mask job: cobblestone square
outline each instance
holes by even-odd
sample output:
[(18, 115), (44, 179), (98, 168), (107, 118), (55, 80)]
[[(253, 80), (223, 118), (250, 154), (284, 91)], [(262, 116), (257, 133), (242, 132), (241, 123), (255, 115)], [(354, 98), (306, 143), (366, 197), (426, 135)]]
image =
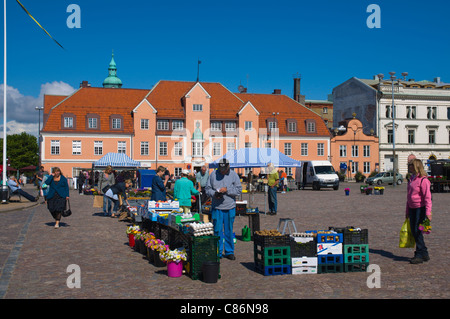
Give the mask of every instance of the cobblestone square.
[[(261, 214), (260, 219), (261, 229), (273, 229), (277, 227), (279, 218), (293, 218), (299, 232), (336, 227), (352, 226), (369, 229), (370, 264), (379, 265), (381, 272), (381, 288), (369, 288), (366, 281), (371, 273), (365, 272), (264, 276), (254, 270), (253, 242), (240, 241), (241, 229), (249, 223), (246, 216), (236, 217), (234, 228), (238, 238), (236, 246), (236, 261), (222, 259), (220, 267), (221, 277), (216, 284), (209, 284), (184, 276), (177, 278), (168, 278), (165, 268), (156, 268), (141, 255), (128, 246), (125, 230), (128, 224), (102, 215), (101, 209), (92, 207), (93, 197), (82, 195), (71, 189), (71, 206), (73, 215), (63, 220), (60, 229), (53, 229), (53, 220), (45, 205), (41, 204), (14, 211), (8, 211), (15, 203), (4, 205), (0, 211), (0, 265), (1, 269), (0, 294), (5, 299), (44, 299), (146, 298), (151, 299), (168, 298), (191, 299), (282, 299), (321, 298), (331, 299), (350, 298), (374, 299), (385, 298), (429, 298), (444, 299), (450, 297), (448, 267), (450, 260), (450, 253), (446, 245), (450, 228), (450, 195), (446, 193), (433, 193), (433, 232), (424, 238), (432, 260), (418, 265), (411, 265), (408, 260), (413, 254), (413, 249), (398, 249), (399, 231), (405, 217), (406, 185), (387, 186), (383, 195), (361, 195), (358, 183), (342, 183), (338, 191), (325, 189), (318, 191), (308, 189), (289, 192), (285, 194), (278, 193), (279, 215), (273, 216)], [(72, 264), (79, 265), (81, 273), (81, 288), (68, 288), (66, 282), (71, 272), (67, 273), (67, 267)], [(255, 205), (264, 211), (264, 193), (255, 194)], [(347, 186), (351, 189), (350, 196), (345, 196), (344, 190)], [(248, 195), (244, 194), (242, 199), (248, 199)]]

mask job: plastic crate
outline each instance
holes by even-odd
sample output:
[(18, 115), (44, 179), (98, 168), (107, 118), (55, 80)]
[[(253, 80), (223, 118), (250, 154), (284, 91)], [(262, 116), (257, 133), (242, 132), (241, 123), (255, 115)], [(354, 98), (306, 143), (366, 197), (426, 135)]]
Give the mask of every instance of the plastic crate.
[(290, 238), (289, 234), (284, 235), (280, 236), (262, 236), (255, 233), (253, 236), (254, 244), (254, 248), (260, 250), (261, 250), (266, 247), (279, 247), (290, 246)]
[(343, 241), (343, 234), (332, 231), (319, 230), (317, 231), (306, 231), (306, 233), (311, 233), (315, 234), (317, 242), (318, 243), (342, 243)]
[(318, 264), (318, 273), (340, 273), (344, 271), (344, 264)]
[(187, 272), (190, 277), (195, 280), (200, 279), (202, 275), (202, 265), (204, 261), (213, 261), (220, 262), (218, 254), (218, 242), (220, 238), (219, 236), (200, 236), (198, 237), (191, 237), (187, 251), (188, 255), (188, 259), (186, 265)]
[(344, 263), (344, 255), (340, 254), (329, 254), (327, 255), (318, 255), (317, 260), (318, 258), (318, 264), (340, 264)]
[(362, 229), (356, 230), (356, 228), (352, 226), (347, 226), (345, 227), (329, 227), (329, 229), (343, 234), (343, 243), (344, 245), (359, 244), (368, 244), (368, 229)]
[(291, 269), (292, 275), (309, 274), (317, 274), (318, 272), (318, 267), (316, 266), (301, 266), (299, 267), (294, 267)]
[(254, 249), (254, 258), (255, 264), (260, 264), (266, 266), (272, 266), (291, 265), (290, 246), (283, 247), (265, 247), (264, 250), (260, 250)]
[(263, 266), (259, 264), (255, 264), (255, 269), (259, 272), (263, 274), (264, 276), (283, 275), (290, 274), (292, 273), (292, 269), (290, 265), (285, 265), (267, 266)]
[(344, 245), (344, 263), (368, 263), (369, 261), (369, 249), (368, 245)]
[(291, 240), (291, 245), (290, 243), (291, 251), (291, 257), (313, 257), (317, 256), (317, 245), (315, 241), (315, 240), (304, 243), (294, 241), (296, 240)]
[(318, 258), (316, 257), (293, 257), (295, 258), (291, 258), (291, 265), (293, 268), (302, 267), (317, 267), (318, 263)]
[(366, 272), (369, 264), (368, 262), (366, 263), (348, 263), (344, 264), (344, 272)]

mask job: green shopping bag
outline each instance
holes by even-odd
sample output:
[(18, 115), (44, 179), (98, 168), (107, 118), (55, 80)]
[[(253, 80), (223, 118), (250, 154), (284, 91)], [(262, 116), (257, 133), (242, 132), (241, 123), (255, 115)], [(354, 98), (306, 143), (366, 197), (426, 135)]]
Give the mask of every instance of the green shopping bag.
[(411, 231), (410, 223), (409, 218), (406, 218), (405, 221), (402, 226), (400, 233), (399, 247), (402, 248), (414, 248), (415, 246), (415, 241)]

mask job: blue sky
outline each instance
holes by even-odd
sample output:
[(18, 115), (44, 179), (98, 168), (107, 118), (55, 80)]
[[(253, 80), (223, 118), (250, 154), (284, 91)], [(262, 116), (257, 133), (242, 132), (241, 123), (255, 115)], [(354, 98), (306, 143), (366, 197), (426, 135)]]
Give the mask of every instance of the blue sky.
[[(20, 0), (30, 12), (65, 49), (61, 49), (30, 19), (14, 0), (7, 0), (8, 82), (12, 103), (22, 102), (16, 108), (8, 109), (8, 119), (14, 120), (18, 127), (37, 127), (36, 103), (42, 105), (42, 93), (67, 92), (78, 87), (81, 81), (86, 80), (93, 86), (100, 86), (106, 77), (112, 49), (124, 88), (150, 88), (160, 80), (180, 80), (195, 81), (197, 74), (197, 59), (201, 60), (200, 81), (219, 82), (235, 93), (240, 83), (253, 93), (271, 93), (277, 88), (290, 97), (293, 93), (293, 75), (298, 73), (302, 75), (301, 92), (308, 99), (326, 99), (334, 87), (352, 77), (371, 78), (376, 74), (396, 71), (398, 75), (406, 70), (416, 80), (431, 80), (435, 77), (441, 77), (442, 81), (450, 82), (450, 67), (448, 62), (450, 47), (448, 14), (450, 7), (449, 1), (385, 0), (306, 1), (300, 0), (250, 1), (163, 1), (141, 0), (134, 1), (96, 0)], [(380, 5), (381, 13), (381, 29), (371, 29), (366, 26), (368, 4)], [(66, 10), (70, 4), (78, 4), (81, 10), (81, 28), (69, 29), (65, 23), (70, 14)], [(1, 37), (3, 41), (3, 18)], [(3, 62), (0, 67), (3, 74)]]

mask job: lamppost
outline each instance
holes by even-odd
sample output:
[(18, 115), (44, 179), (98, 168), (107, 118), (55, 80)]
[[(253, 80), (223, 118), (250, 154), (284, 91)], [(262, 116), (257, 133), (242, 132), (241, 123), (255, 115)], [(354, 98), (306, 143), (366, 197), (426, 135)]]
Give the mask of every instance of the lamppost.
[(40, 127), (40, 111), (44, 109), (45, 108), (37, 106), (36, 105), (35, 110), (38, 110), (38, 167), (40, 167), (41, 163), (41, 144)]

